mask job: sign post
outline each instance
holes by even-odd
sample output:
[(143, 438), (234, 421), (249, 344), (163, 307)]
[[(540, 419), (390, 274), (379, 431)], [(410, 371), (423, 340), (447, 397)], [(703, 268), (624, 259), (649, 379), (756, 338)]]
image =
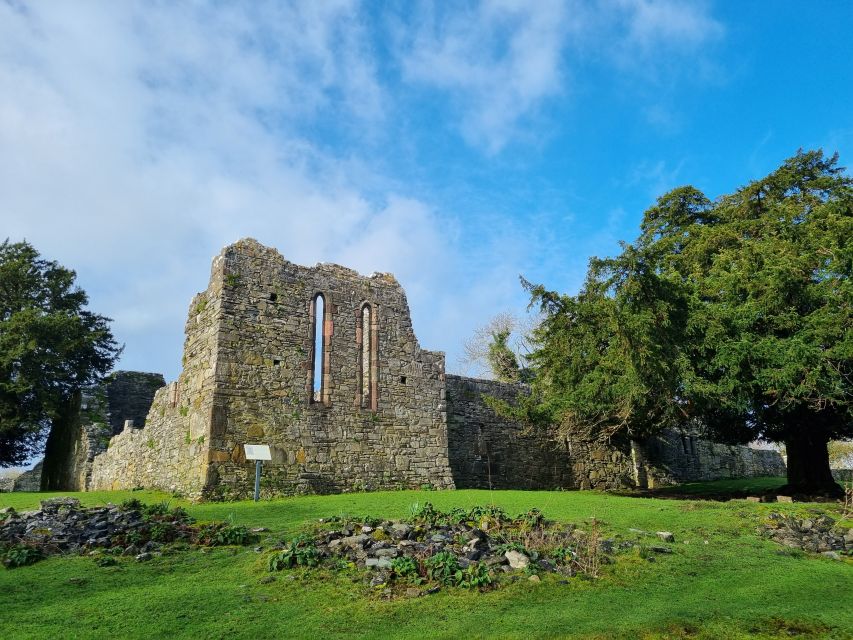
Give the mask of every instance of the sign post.
[(255, 470), (254, 501), (258, 502), (260, 493), (260, 483), (262, 464), (264, 460), (271, 460), (271, 453), (268, 445), (256, 445), (244, 444), (245, 455), (247, 460), (255, 460), (256, 465)]

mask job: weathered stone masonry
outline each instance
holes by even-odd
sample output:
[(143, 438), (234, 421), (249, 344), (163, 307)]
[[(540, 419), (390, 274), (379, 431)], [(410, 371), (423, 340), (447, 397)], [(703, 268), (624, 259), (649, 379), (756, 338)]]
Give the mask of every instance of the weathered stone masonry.
[(614, 440), (609, 442), (574, 441), (562, 436), (554, 429), (535, 428), (510, 421), (495, 414), (482, 400), (486, 396), (513, 403), (525, 386), (447, 375), (449, 456), (456, 487), (536, 489), (568, 488), (591, 489), (612, 489), (636, 486), (658, 486), (681, 482), (704, 481), (728, 478), (785, 475), (785, 463), (778, 452), (724, 444), (703, 440), (694, 433), (669, 430), (645, 441)]
[(143, 427), (155, 393), (165, 383), (162, 374), (124, 371), (115, 371), (100, 384), (72, 397), (69, 408), (63, 418), (63, 428), (53, 429), (47, 443), (43, 469), (40, 475), (40, 485), (43, 490), (85, 490), (89, 484), (94, 458), (106, 450), (111, 437), (121, 432), (126, 423), (138, 429)]
[[(306, 268), (287, 262), (276, 251), (246, 239), (227, 248), (214, 260), (209, 289), (193, 299), (188, 320), (183, 370), (177, 382), (157, 393), (144, 430), (125, 430), (96, 461), (92, 477), (92, 488), (154, 486), (196, 495), (248, 495), (253, 481), (253, 464), (245, 461), (242, 446), (248, 442), (270, 444), (274, 459), (264, 467), (264, 488), (268, 493), (329, 492), (358, 488), (454, 487), (448, 462), (443, 353), (421, 350), (413, 331), (405, 294), (398, 282), (387, 273), (365, 277), (335, 264)], [(314, 320), (311, 314), (318, 294), (323, 296), (325, 312), (321, 323), (324, 340), (322, 397), (313, 400)], [(366, 403), (362, 384), (364, 349), (363, 309), (367, 303), (375, 336), (372, 345), (373, 394)]]
[[(178, 380), (157, 390), (143, 427), (128, 424), (91, 463), (90, 489), (153, 487), (199, 497), (239, 497), (251, 494), (254, 465), (244, 459), (243, 444), (270, 444), (273, 460), (264, 467), (263, 494), (415, 487), (576, 488), (612, 488), (667, 481), (756, 474), (778, 469), (769, 458), (747, 454), (747, 448), (709, 449), (695, 464), (661, 439), (662, 444), (569, 442), (555, 433), (530, 433), (525, 427), (497, 416), (483, 401), (485, 395), (512, 401), (524, 387), (445, 374), (444, 353), (422, 350), (414, 334), (405, 293), (391, 274), (362, 275), (331, 263), (309, 268), (289, 263), (276, 251), (247, 238), (225, 248), (213, 261), (209, 288), (192, 299), (188, 315), (182, 370)], [(738, 464), (713, 458), (737, 457)]]

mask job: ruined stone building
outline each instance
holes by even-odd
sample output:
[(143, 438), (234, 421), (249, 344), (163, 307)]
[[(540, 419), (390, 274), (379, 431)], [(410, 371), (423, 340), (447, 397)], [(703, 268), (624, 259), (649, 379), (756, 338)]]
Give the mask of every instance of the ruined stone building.
[(522, 387), (446, 374), (444, 353), (422, 349), (414, 332), (405, 293), (392, 274), (375, 274), (367, 278), (339, 265), (320, 264), (310, 269), (288, 262), (276, 251), (248, 238), (227, 247), (213, 261), (208, 289), (192, 298), (187, 321), (182, 373), (167, 386), (156, 374), (118, 373), (101, 391), (81, 399), (81, 418), (71, 442), (55, 447), (46, 486), (92, 490), (149, 487), (205, 498), (250, 496), (255, 465), (245, 460), (243, 444), (269, 444), (274, 458), (263, 467), (264, 495), (394, 488), (611, 488), (676, 481), (758, 475), (784, 475), (784, 465), (778, 453), (721, 445), (673, 432), (645, 444), (571, 442), (552, 433), (536, 433), (496, 415), (482, 399), (487, 395), (512, 400)]

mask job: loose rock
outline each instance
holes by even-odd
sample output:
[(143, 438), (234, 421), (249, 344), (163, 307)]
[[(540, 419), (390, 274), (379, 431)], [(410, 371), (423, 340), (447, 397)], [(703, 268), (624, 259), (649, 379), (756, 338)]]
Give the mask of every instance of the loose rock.
[(524, 554), (517, 551), (511, 550), (504, 553), (509, 565), (513, 569), (524, 569), (528, 567), (530, 563), (530, 559)]

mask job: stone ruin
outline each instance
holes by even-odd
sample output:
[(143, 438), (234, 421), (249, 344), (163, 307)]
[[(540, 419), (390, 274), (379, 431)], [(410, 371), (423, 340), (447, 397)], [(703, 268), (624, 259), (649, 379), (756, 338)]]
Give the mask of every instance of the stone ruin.
[(784, 463), (779, 453), (707, 442), (693, 435), (669, 432), (647, 442), (585, 442), (568, 440), (555, 432), (541, 433), (496, 415), (483, 400), (487, 395), (512, 401), (525, 387), (446, 374), (444, 353), (422, 349), (415, 335), (404, 290), (391, 274), (364, 276), (338, 265), (320, 264), (310, 269), (287, 261), (277, 251), (248, 238), (227, 247), (213, 260), (209, 287), (192, 299), (187, 320), (182, 373), (167, 386), (160, 375), (119, 372), (104, 387), (80, 399), (80, 416), (67, 441), (48, 445), (42, 488), (100, 490), (148, 487), (206, 499), (248, 497), (253, 489), (254, 463), (245, 459), (243, 444), (269, 444), (273, 460), (264, 463), (262, 495), (430, 487), (434, 488), (609, 489), (731, 477), (785, 474)]

